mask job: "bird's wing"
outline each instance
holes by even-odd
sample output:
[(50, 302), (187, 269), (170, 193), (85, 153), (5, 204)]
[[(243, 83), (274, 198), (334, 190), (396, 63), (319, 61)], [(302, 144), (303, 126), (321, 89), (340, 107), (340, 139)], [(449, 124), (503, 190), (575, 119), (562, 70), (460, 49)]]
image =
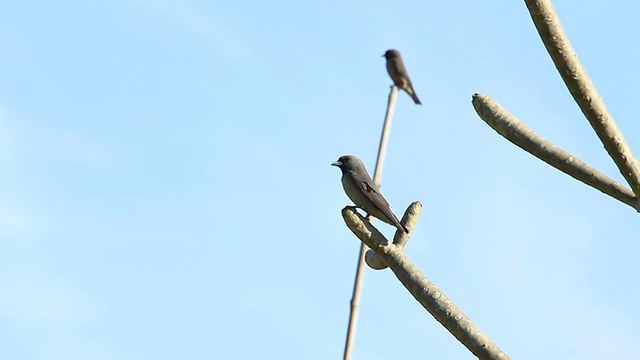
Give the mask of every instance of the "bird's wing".
[(367, 198), (373, 202), (373, 204), (384, 212), (384, 210), (389, 208), (389, 204), (379, 191), (377, 189), (372, 181), (356, 176), (354, 179), (359, 187), (363, 190), (363, 192)]
[(397, 59), (399, 60), (394, 62), (396, 72), (401, 76), (406, 78), (407, 81), (411, 81), (409, 79), (408, 73), (404, 64), (402, 60), (401, 59)]
[(392, 211), (389, 204), (383, 196), (378, 190), (369, 176), (365, 178), (355, 175), (353, 177), (356, 184), (359, 187), (363, 190), (363, 194), (367, 197), (378, 210), (387, 217), (389, 221), (396, 224), (396, 226), (400, 226), (407, 232), (408, 232), (407, 228), (403, 225), (402, 225), (398, 219)]
[(408, 74), (406, 68), (402, 62), (398, 62), (394, 65), (396, 65), (396, 71), (402, 76), (408, 78)]

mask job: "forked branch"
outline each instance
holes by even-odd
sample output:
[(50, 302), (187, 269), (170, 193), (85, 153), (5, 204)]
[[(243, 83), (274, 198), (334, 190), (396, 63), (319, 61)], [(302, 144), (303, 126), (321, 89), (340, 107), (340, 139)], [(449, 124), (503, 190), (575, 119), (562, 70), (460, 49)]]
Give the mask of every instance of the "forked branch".
[(540, 136), (503, 108), (490, 97), (477, 93), (473, 95), (472, 103), (479, 116), (491, 127), (497, 132), (511, 142), (550, 165), (572, 177), (640, 211), (640, 206), (633, 192), (579, 159)]
[(422, 205), (418, 202), (414, 202), (409, 206), (401, 222), (408, 228), (409, 233), (402, 236), (397, 232), (393, 242), (389, 242), (376, 228), (361, 215), (351, 207), (345, 207), (342, 211), (342, 215), (349, 229), (362, 241), (373, 250), (383, 264), (389, 267), (404, 286), (425, 309), (467, 348), (480, 359), (504, 360), (510, 358), (501, 350), (434, 284), (410, 261), (404, 253), (403, 248), (412, 233), (421, 211)]
[[(580, 62), (563, 29), (550, 0), (525, 0), (532, 19), (541, 38), (564, 82), (583, 113), (597, 134), (607, 151), (630, 186), (636, 197), (640, 199), (640, 165), (631, 150), (606, 107), (604, 102)], [(581, 6), (577, 2), (575, 6)]]

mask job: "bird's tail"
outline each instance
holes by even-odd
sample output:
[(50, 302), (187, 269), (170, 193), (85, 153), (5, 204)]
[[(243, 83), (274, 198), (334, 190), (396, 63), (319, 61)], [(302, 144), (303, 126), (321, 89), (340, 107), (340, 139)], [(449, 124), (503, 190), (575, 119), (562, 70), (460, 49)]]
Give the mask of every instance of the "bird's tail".
[(397, 219), (397, 217), (394, 219), (396, 220), (394, 224), (396, 227), (396, 228), (404, 230), (405, 233), (409, 233), (409, 232), (408, 228)]
[(421, 105), (421, 103), (414, 90), (411, 84), (409, 82), (406, 87), (405, 85), (403, 88), (403, 90), (404, 90), (410, 95), (415, 103), (416, 104)]
[(421, 105), (421, 103), (419, 99), (415, 93), (414, 91), (410, 92), (409, 94), (412, 98), (415, 103), (415, 104), (420, 105)]

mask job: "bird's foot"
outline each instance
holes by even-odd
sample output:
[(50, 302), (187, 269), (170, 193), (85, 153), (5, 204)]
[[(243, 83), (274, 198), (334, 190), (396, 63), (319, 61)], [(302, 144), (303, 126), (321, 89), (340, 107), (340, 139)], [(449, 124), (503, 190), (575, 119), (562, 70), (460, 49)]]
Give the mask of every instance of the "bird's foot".
[(357, 206), (353, 206), (349, 205), (345, 207), (349, 209), (350, 209), (355, 212), (357, 212), (357, 208), (358, 209), (360, 208)]
[(355, 212), (359, 214), (362, 214), (357, 210), (362, 210), (365, 214), (365, 218), (370, 216), (362, 207), (355, 205), (351, 206), (346, 206)]

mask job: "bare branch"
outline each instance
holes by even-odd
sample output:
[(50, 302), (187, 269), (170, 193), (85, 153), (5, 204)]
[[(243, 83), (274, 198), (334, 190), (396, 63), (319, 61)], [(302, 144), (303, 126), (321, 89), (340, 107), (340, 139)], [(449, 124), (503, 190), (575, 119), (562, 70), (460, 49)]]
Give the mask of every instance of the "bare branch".
[(514, 144), (552, 166), (578, 180), (640, 211), (640, 206), (633, 192), (582, 161), (537, 134), (503, 108), (490, 97), (475, 93), (473, 97), (472, 103), (479, 116), (498, 133)]
[[(391, 243), (370, 223), (361, 215), (351, 207), (345, 207), (342, 211), (343, 218), (350, 229), (356, 236), (376, 252), (391, 269), (403, 285), (426, 310), (479, 359), (509, 359), (508, 355), (503, 352), (458, 308), (454, 304), (446, 295), (412, 264), (403, 251), (403, 247), (396, 243)], [(402, 219), (414, 227), (420, 212), (421, 206), (419, 202), (415, 202), (409, 208)]]
[(351, 206), (348, 206), (342, 209), (342, 216), (350, 230), (364, 243), (371, 249), (377, 249), (385, 246), (389, 244), (389, 242), (379, 230), (373, 226), (373, 224), (367, 220)]
[(622, 135), (591, 80), (582, 66), (564, 31), (552, 5), (549, 0), (525, 0), (533, 21), (544, 44), (562, 78), (573, 97), (597, 134), (607, 151), (630, 186), (636, 197), (640, 198), (640, 165)]

